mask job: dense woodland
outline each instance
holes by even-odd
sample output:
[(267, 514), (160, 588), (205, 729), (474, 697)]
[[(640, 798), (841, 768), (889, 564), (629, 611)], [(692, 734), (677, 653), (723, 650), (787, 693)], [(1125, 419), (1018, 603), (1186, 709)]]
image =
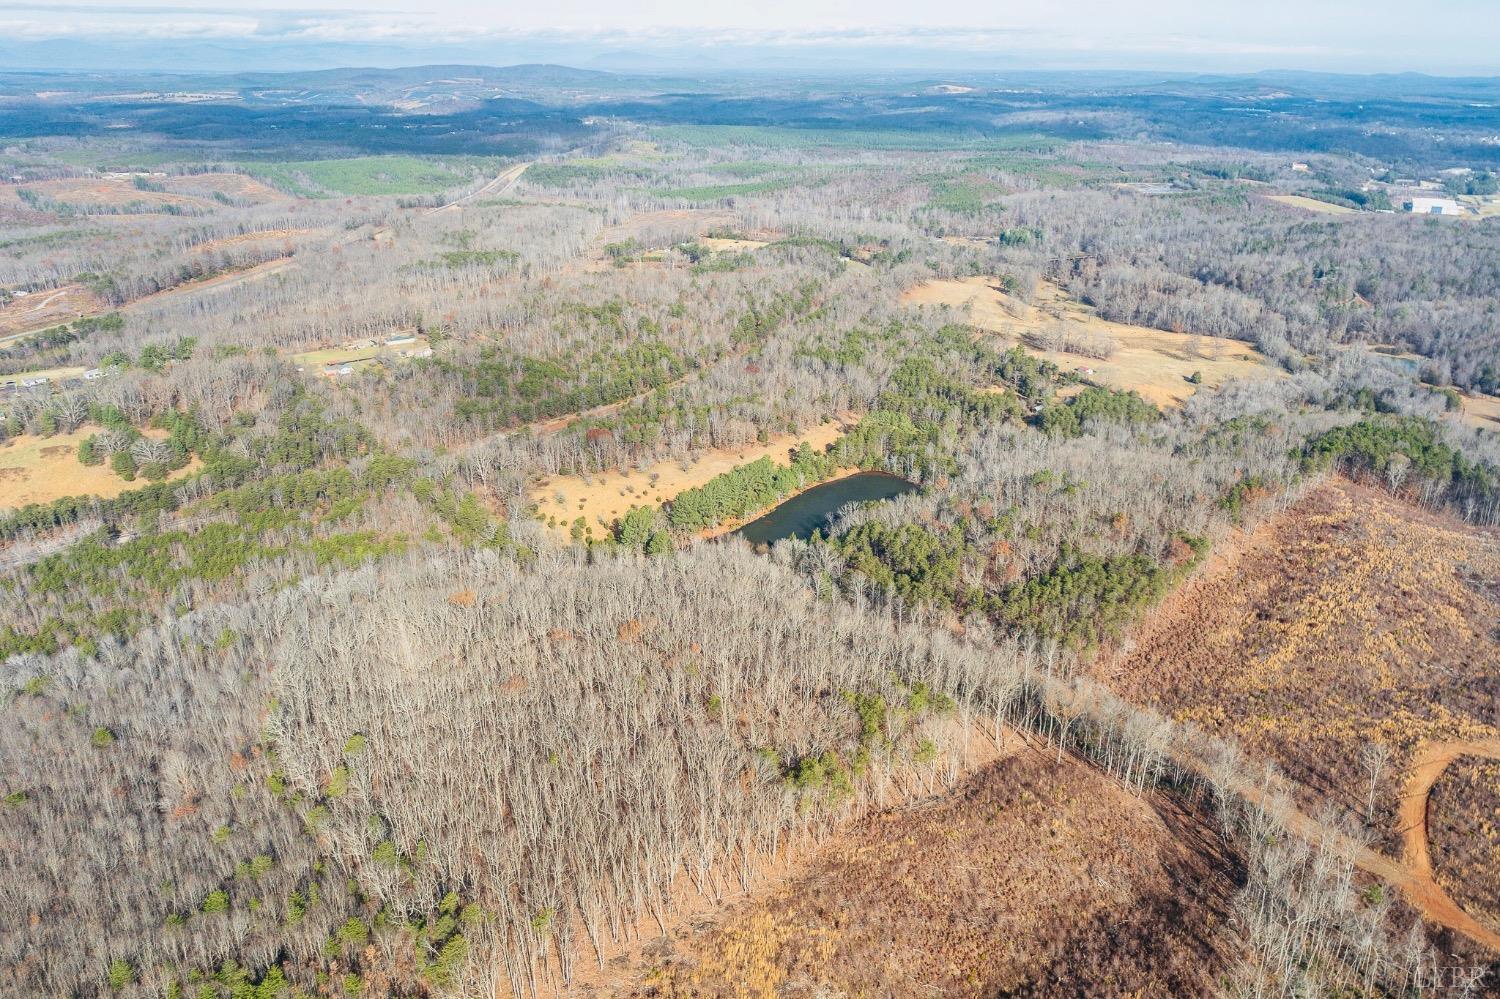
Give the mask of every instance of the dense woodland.
[[(1275, 135), (1208, 128), (1192, 146), (1045, 128), (972, 136), (728, 126), (671, 104), (631, 116), (623, 99), (606, 127), (528, 121), (525, 150), (402, 149), (433, 161), (299, 160), (179, 144), (165, 125), (141, 197), (245, 170), (257, 183), (188, 211), (86, 212), (70, 189), (146, 153), (140, 142), (38, 131), (0, 152), (6, 174), (47, 193), (0, 203), (0, 317), (61, 289), (80, 296), (81, 314), (0, 343), (0, 373), (95, 369), (0, 394), (0, 446), (84, 432), (75, 457), (130, 484), (115, 497), (69, 496), (0, 512), (0, 896), (14, 926), (0, 937), (0, 992), (191, 997), (533, 995), (561, 988), (647, 924), (665, 926), (686, 892), (730, 899), (791, 844), (816, 842), (868, 810), (956, 784), (969, 742), (1018, 732), (1090, 762), (1130, 789), (1164, 795), (1211, 826), (1238, 873), (1224, 990), (1231, 995), (1422, 994), (1439, 957), (1410, 911), (1370, 892), (1346, 850), (1298, 834), (1283, 778), (1233, 747), (1116, 698), (1085, 669), (1212, 554), (1330, 474), (1350, 475), (1481, 526), (1500, 525), (1500, 436), (1458, 418), (1469, 393), (1500, 393), (1500, 231), (1493, 220), (1308, 214), (1259, 195), (1357, 191), (1376, 169), (1411, 168), (1407, 150), (1330, 149), (1296, 173)], [(1093, 340), (1067, 364), (971, 326), (956, 309), (900, 303), (922, 281), (987, 275), (1022, 303), (1050, 281), (1110, 320), (1256, 344), (1278, 377), (1205, 386), (1178, 408), (1089, 376), (1116, 348)], [(723, 454), (840, 420), (838, 440), (737, 466), (607, 523), (548, 523), (536, 513), (536, 483)], [(755, 552), (741, 540), (702, 537), (855, 467), (895, 473), (921, 487), (902, 499), (841, 510), (814, 537)], [(324, 377), (327, 358), (352, 343), (353, 371)], [(431, 350), (407, 356), (379, 345), (410, 336)], [(1329, 818), (1360, 842), (1359, 819)]]

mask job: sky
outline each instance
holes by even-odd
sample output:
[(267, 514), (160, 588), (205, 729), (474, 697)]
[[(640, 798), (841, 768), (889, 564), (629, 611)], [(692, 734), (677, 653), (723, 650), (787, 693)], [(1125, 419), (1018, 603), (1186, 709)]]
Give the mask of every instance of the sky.
[(33, 53), (51, 62), (72, 52), (92, 62), (116, 51), (149, 61), (154, 48), (164, 70), (201, 52), (207, 65), (180, 68), (251, 68), (258, 57), (271, 69), (302, 61), (334, 65), (394, 65), (419, 61), (553, 61), (646, 68), (734, 66), (862, 68), (1145, 69), (1241, 72), (1285, 68), (1349, 72), (1421, 72), (1450, 75), (1500, 75), (1500, 0), (1254, 0), (1024, 0), (948, 0), (937, 6), (902, 0), (653, 0), (649, 3), (614, 0), (326, 0), (233, 6), (201, 0), (135, 5), (82, 0), (53, 4), (0, 1), (0, 68), (19, 68)]

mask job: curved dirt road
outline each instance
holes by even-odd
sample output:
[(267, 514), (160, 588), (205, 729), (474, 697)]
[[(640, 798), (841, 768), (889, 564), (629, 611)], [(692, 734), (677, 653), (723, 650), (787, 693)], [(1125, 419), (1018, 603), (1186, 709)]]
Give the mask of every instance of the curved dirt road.
[[(1408, 772), (1406, 787), (1399, 805), (1397, 823), (1401, 837), (1404, 866), (1423, 894), (1425, 903), (1417, 906), (1425, 911), (1435, 904), (1447, 918), (1433, 916), (1440, 922), (1500, 952), (1500, 935), (1490, 930), (1471, 917), (1449, 898), (1433, 878), (1428, 825), (1428, 806), (1432, 786), (1453, 761), (1466, 755), (1500, 760), (1500, 739), (1426, 744), (1418, 748)], [(1410, 889), (1403, 888), (1410, 898)]]

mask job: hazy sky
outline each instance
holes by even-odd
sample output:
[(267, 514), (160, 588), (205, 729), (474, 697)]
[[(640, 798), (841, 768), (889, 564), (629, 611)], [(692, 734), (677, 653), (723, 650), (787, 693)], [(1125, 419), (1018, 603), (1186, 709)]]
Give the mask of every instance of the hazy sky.
[(131, 42), (154, 38), (265, 45), (365, 45), (485, 48), (512, 53), (534, 44), (543, 54), (560, 44), (602, 51), (701, 53), (752, 47), (807, 62), (823, 50), (866, 51), (910, 50), (915, 63), (931, 64), (931, 51), (994, 55), (1028, 67), (1113, 66), (1241, 70), (1277, 68), (1500, 74), (1500, 0), (1254, 0), (1072, 0), (1062, 3), (1039, 0), (950, 0), (938, 5), (904, 0), (757, 0), (722, 4), (704, 0), (655, 0), (650, 4), (589, 0), (491, 0), (323, 0), (234, 7), (198, 0), (147, 6), (79, 0), (66, 4), (0, 3), (0, 36), (13, 44), (55, 39)]

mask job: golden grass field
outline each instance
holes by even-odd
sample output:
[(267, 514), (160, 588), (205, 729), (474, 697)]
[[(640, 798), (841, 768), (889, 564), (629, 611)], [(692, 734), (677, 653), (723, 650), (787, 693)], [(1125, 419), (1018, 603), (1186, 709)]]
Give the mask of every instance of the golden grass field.
[(1462, 416), (1465, 421), (1475, 426), (1494, 431), (1500, 431), (1500, 398), (1476, 393), (1462, 396)]
[(1345, 206), (1333, 204), (1316, 199), (1295, 195), (1265, 195), (1266, 200), (1285, 205), (1325, 214), (1337, 215), (1358, 214), (1357, 210)]
[(292, 355), (294, 363), (316, 374), (320, 374), (323, 365), (360, 361), (366, 364), (378, 358), (383, 357), (399, 360), (411, 353), (430, 349), (430, 342), (420, 336), (414, 342), (389, 348), (383, 344), (373, 347), (356, 348), (338, 347), (309, 351)]
[(795, 434), (778, 435), (762, 444), (750, 444), (741, 448), (712, 450), (686, 464), (668, 460), (640, 469), (606, 471), (585, 478), (578, 475), (554, 476), (541, 480), (529, 494), (538, 507), (538, 519), (546, 524), (551, 517), (558, 522), (550, 528), (559, 539), (568, 540), (571, 524), (581, 515), (592, 529), (594, 538), (603, 538), (610, 524), (636, 506), (658, 506), (688, 489), (700, 486), (718, 475), (765, 456), (786, 464), (790, 450), (804, 442), (821, 451), (844, 435), (845, 423), (836, 419)]
[(769, 245), (768, 241), (762, 240), (710, 237), (701, 237), (698, 242), (716, 253), (725, 252), (751, 252)]
[[(17, 508), (34, 503), (47, 503), (64, 497), (89, 495), (108, 499), (148, 483), (143, 479), (127, 482), (112, 471), (107, 464), (86, 467), (77, 460), (78, 445), (100, 428), (85, 426), (71, 433), (44, 437), (21, 435), (0, 443), (0, 509)], [(194, 470), (199, 461), (195, 458), (187, 466), (173, 474), (170, 478), (180, 478)], [(166, 432), (152, 429), (144, 432), (147, 437), (165, 438)]]
[(312, 230), (301, 228), (282, 228), (248, 233), (202, 243), (195, 247), (196, 252), (209, 252), (229, 246), (247, 243), (284, 239), (307, 234)]
[[(1200, 387), (1187, 381), (1196, 372), (1202, 374), (1202, 386), (1216, 387), (1231, 379), (1273, 379), (1287, 376), (1247, 343), (1230, 339), (1164, 331), (1105, 320), (1055, 286), (1043, 283), (1029, 305), (1001, 291), (991, 278), (927, 281), (903, 294), (901, 301), (912, 306), (948, 306), (975, 326), (1024, 344), (1065, 369), (1083, 371), (1087, 380), (1119, 389), (1132, 389), (1159, 406), (1178, 406)], [(1035, 336), (1060, 326), (1107, 337), (1119, 346), (1108, 360), (1036, 348)]]
[(11, 375), (0, 376), (0, 381), (14, 381), (18, 384), (26, 380), (44, 377), (53, 382), (80, 377), (86, 369), (82, 366), (61, 366), (51, 368), (22, 372)]

